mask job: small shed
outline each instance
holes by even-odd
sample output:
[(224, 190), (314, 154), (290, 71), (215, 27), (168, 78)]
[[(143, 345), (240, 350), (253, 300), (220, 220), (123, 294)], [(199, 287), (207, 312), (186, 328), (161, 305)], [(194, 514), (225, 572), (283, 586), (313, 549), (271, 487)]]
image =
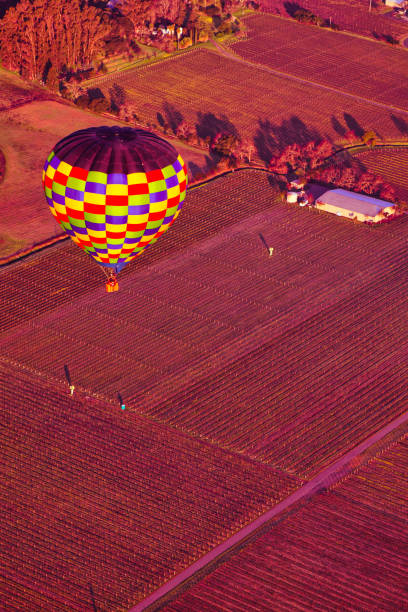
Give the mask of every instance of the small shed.
[(317, 198), (315, 204), (316, 208), (344, 217), (364, 222), (378, 222), (383, 220), (389, 215), (396, 214), (396, 205), (387, 201), (341, 189), (334, 189), (326, 191)]

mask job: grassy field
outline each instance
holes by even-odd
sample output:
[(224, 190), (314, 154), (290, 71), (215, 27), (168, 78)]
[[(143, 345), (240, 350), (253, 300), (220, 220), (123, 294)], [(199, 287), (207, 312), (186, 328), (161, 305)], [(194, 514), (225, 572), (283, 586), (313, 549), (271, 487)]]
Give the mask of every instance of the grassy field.
[(35, 100), (54, 99), (56, 96), (52, 94), (45, 89), (23, 80), (16, 74), (0, 68), (0, 112), (13, 107)]
[[(118, 120), (100, 116), (54, 100), (33, 100), (29, 97), (22, 100), (20, 105), (0, 111), (0, 147), (5, 157), (5, 178), (0, 184), (0, 212), (2, 222), (0, 232), (0, 257), (5, 257), (17, 251), (62, 233), (60, 226), (56, 223), (48, 208), (41, 183), (42, 171), (45, 159), (56, 143), (71, 132), (93, 126), (118, 124)], [(191, 169), (203, 168), (206, 164), (205, 154), (199, 150), (174, 142)], [(0, 76), (0, 90), (9, 81), (24, 85), (23, 81), (2, 72)], [(9, 92), (15, 102), (20, 98), (15, 89)], [(27, 95), (31, 96), (31, 90), (27, 85)]]
[(308, 27), (294, 21), (266, 15), (254, 15), (244, 19), (248, 30), (248, 40), (232, 44), (232, 49), (245, 59), (300, 77), (372, 100), (408, 109), (408, 88), (405, 77), (408, 73), (408, 52), (404, 49), (391, 47), (351, 35), (315, 27)]

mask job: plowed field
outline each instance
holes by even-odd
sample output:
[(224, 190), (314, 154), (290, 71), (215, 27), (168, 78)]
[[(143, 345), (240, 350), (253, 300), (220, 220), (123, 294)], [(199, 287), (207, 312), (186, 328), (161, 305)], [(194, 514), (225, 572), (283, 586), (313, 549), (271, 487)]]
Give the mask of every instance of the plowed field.
[[(113, 399), (119, 389), (132, 409), (304, 478), (308, 478), (349, 448), (402, 412), (406, 399), (408, 332), (404, 320), (407, 300), (406, 269), (406, 216), (379, 228), (357, 225), (335, 216), (281, 204), (265, 175), (257, 171), (238, 172), (191, 192), (183, 213), (170, 234), (123, 274), (119, 294), (106, 295), (91, 261), (71, 245), (60, 246), (2, 273), (3, 324), (11, 329), (1, 342), (2, 354), (37, 370), (62, 378), (62, 365), (68, 362), (78, 385)], [(276, 248), (273, 257), (269, 257), (260, 237)], [(11, 284), (17, 288), (13, 296), (8, 289)]]
[(0, 601), (7, 612), (26, 610), (46, 612), (92, 611), (92, 594), (97, 609), (111, 612), (128, 609), (161, 584), (292, 491), (299, 482), (294, 478), (217, 448), (137, 415), (89, 398), (71, 398), (65, 388), (51, 380), (0, 362), (0, 403), (2, 410), (2, 440), (0, 449), (2, 472), (0, 484), (2, 545), (0, 555), (1, 568)]
[(408, 466), (408, 445), (405, 439), (332, 491), (313, 500), (302, 509), (278, 524), (271, 526), (270, 530), (218, 568), (211, 574), (162, 609), (166, 612), (189, 612), (193, 610), (217, 612), (231, 609), (235, 612), (281, 610), (309, 610), (313, 609), (336, 610), (405, 610), (406, 602), (407, 547), (406, 510), (408, 498), (406, 475)]
[(346, 34), (300, 24), (295, 21), (264, 15), (255, 15), (244, 19), (248, 27), (249, 40), (232, 44), (232, 49), (244, 58), (280, 71), (300, 77), (369, 99), (403, 108), (408, 110), (408, 86), (405, 78), (408, 73), (408, 52), (401, 48), (390, 48), (378, 43)]
[[(377, 34), (387, 34), (399, 39), (408, 34), (408, 21), (392, 16), (392, 10), (388, 7), (383, 6), (380, 0), (372, 2), (373, 11), (369, 11), (370, 2), (366, 0), (302, 0), (301, 7), (311, 10), (314, 14), (326, 20), (330, 20), (344, 30), (370, 36)], [(261, 0), (262, 10), (287, 16), (289, 14), (286, 8), (296, 6), (296, 3), (287, 3), (283, 0)]]
[[(197, 126), (197, 131), (204, 136), (218, 131), (221, 125), (234, 126), (241, 136), (254, 141), (259, 158), (269, 161), (272, 153), (289, 143), (306, 141), (325, 136), (335, 141), (341, 140), (346, 130), (354, 128), (358, 133), (368, 129), (375, 129), (381, 137), (396, 139), (402, 135), (392, 118), (390, 111), (369, 101), (364, 101), (308, 83), (309, 73), (305, 70), (302, 79), (281, 76), (271, 73), (267, 69), (248, 64), (244, 60), (227, 58), (209, 50), (200, 49), (153, 65), (116, 75), (109, 75), (97, 81), (98, 86), (107, 92), (114, 82), (122, 86), (145, 123), (157, 123), (157, 112), (165, 113), (165, 109), (170, 107), (173, 114), (177, 113), (189, 123)], [(392, 112), (403, 120), (405, 115)]]

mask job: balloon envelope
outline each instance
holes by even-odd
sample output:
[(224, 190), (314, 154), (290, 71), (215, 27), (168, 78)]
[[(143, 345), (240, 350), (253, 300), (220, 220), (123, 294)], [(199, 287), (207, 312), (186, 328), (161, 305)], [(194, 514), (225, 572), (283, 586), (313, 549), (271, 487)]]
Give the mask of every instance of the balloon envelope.
[(114, 126), (103, 126), (74, 132), (58, 142), (48, 157), (43, 170), (43, 184), (47, 201), (55, 218), (71, 238), (99, 264), (118, 272), (130, 261), (141, 254), (147, 246), (155, 242), (170, 226), (177, 217), (185, 198), (187, 183), (187, 173), (185, 164), (172, 145), (163, 139), (145, 130)]

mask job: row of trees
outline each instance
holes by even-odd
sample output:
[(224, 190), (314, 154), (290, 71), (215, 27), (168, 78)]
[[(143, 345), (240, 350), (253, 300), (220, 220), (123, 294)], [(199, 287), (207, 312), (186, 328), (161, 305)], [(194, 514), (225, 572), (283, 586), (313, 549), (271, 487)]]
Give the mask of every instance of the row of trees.
[(317, 181), (332, 186), (341, 187), (353, 191), (362, 193), (387, 200), (395, 203), (399, 203), (396, 195), (395, 189), (381, 177), (372, 173), (367, 171), (363, 171), (356, 167), (344, 165), (342, 166), (331, 165), (328, 167), (317, 171), (313, 178)]
[[(344, 161), (340, 164), (333, 161), (328, 162), (335, 152), (335, 148), (332, 143), (327, 140), (314, 141), (301, 145), (296, 143), (289, 145), (277, 156), (272, 158), (269, 165), (269, 169), (288, 178), (295, 175), (333, 187), (339, 187), (385, 199), (397, 203), (398, 201), (394, 188), (381, 177)], [(370, 146), (374, 146), (376, 142), (376, 133), (372, 130), (367, 130), (359, 140)], [(356, 141), (357, 137), (350, 131), (348, 139)]]

